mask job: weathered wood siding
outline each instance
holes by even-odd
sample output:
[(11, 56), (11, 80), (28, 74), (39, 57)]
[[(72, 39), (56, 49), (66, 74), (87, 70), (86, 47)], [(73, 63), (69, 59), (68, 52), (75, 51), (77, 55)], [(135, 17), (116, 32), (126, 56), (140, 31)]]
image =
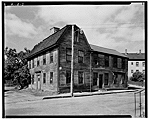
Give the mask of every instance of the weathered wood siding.
[[(58, 48), (52, 50), (49, 50), (46, 52), (46, 63), (47, 64), (43, 65), (43, 55), (42, 53), (39, 57), (40, 61), (40, 65), (38, 67), (37, 64), (37, 58), (38, 57), (34, 58), (34, 69), (33, 66), (30, 70), (31, 76), (34, 75), (34, 84), (31, 84), (31, 87), (35, 89), (38, 89), (37, 84), (38, 78), (37, 80), (37, 75), (40, 75), (40, 82), (41, 88), (39, 89), (46, 91), (57, 92), (57, 86), (58, 88), (57, 84), (58, 86), (57, 81), (58, 83), (57, 79), (58, 75), (57, 69), (58, 71)], [(51, 64), (50, 61), (50, 51), (53, 53), (53, 61)], [(53, 72), (53, 81), (51, 84), (50, 81), (50, 72)], [(46, 73), (46, 81), (44, 84), (43, 81), (43, 73)], [(41, 73), (36, 73), (37, 71), (41, 71)]]
[[(90, 51), (89, 53), (90, 48), (88, 43), (84, 34), (79, 34), (79, 42), (74, 42), (74, 84), (77, 85), (78, 85), (78, 71), (83, 71), (84, 73), (84, 84), (89, 84), (90, 79), (89, 74), (90, 76)], [(71, 62), (66, 61), (66, 48), (71, 48), (72, 40), (72, 31), (71, 26), (70, 26), (64, 35), (61, 39), (60, 42), (61, 40), (59, 48), (59, 57), (60, 65), (59, 65), (62, 69), (60, 71), (60, 86), (70, 86), (70, 84), (66, 84), (66, 70), (70, 70), (71, 72)], [(84, 52), (84, 62), (82, 63), (78, 63), (78, 50), (80, 50)], [(79, 28), (75, 28), (76, 31)]]

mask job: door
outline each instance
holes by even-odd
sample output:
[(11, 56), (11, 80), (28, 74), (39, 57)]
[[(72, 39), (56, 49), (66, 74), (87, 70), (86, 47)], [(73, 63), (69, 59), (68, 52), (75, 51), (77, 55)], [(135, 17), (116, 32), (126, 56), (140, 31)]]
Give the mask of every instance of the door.
[(40, 89), (40, 75), (38, 75), (38, 79), (37, 84), (38, 89)]
[(103, 82), (103, 74), (99, 74), (99, 88), (102, 88)]

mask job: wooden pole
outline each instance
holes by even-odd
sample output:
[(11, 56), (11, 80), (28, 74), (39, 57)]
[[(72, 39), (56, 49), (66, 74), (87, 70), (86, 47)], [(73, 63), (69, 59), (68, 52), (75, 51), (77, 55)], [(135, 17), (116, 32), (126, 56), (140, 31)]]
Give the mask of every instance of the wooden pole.
[(135, 104), (135, 118), (136, 116), (136, 94), (134, 92)]
[(91, 87), (92, 81), (91, 83), (92, 79), (92, 69), (91, 71), (92, 65), (91, 64), (92, 64), (91, 60), (91, 56), (92, 52), (90, 52), (90, 91), (91, 93)]
[(141, 92), (139, 93), (140, 103), (140, 118), (141, 116), (141, 106), (142, 108), (141, 99)]
[(74, 54), (73, 56), (74, 50), (74, 46), (73, 48), (74, 44), (73, 46), (74, 42), (74, 25), (72, 25), (72, 51), (71, 64), (71, 85), (70, 90), (71, 88), (70, 93), (71, 91), (71, 96), (73, 96), (73, 80), (74, 76), (73, 71), (73, 62)]

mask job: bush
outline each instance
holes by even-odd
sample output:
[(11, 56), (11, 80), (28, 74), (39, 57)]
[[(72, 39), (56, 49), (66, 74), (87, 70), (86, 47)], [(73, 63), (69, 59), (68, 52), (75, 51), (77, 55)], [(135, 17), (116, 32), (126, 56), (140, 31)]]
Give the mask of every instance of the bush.
[(139, 72), (134, 72), (132, 76), (133, 77), (130, 77), (131, 82), (132, 81), (134, 81), (137, 82), (135, 81), (142, 82), (145, 80), (145, 75), (143, 73)]

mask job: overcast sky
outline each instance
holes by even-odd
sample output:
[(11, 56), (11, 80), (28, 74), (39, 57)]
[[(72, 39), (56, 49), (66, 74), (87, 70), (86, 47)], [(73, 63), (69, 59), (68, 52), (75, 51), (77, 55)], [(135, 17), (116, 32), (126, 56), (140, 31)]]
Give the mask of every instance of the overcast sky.
[(62, 28), (67, 24), (75, 24), (83, 30), (87, 38), (89, 43), (103, 47), (114, 49), (120, 52), (124, 52), (126, 48), (130, 52), (138, 52), (140, 48), (145, 53), (145, 38), (144, 34), (145, 30), (144, 25), (144, 5), (141, 3), (133, 3), (129, 5), (88, 5), (90, 6), (84, 5), (59, 5), (53, 6), (55, 5), (45, 6), (25, 6), (13, 7), (15, 6), (9, 7), (10, 6), (5, 7), (5, 46), (12, 47), (10, 48), (15, 48), (18, 52), (22, 50), (26, 47), (31, 50), (34, 46), (34, 45), (38, 43), (48, 36), (49, 36), (50, 32), (50, 28), (54, 27), (54, 26)]

